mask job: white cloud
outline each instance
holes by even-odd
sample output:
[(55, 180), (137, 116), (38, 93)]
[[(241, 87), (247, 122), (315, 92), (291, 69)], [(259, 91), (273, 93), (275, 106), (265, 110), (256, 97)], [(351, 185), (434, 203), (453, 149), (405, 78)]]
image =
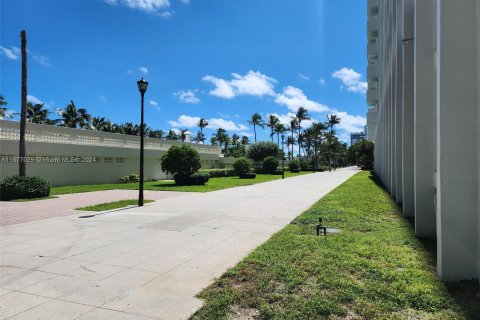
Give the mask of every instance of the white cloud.
[[(211, 118), (207, 120), (209, 124), (207, 128), (211, 129), (215, 129), (222, 128), (226, 130), (233, 131), (241, 131), (248, 130), (248, 127), (242, 124), (237, 124), (232, 121), (219, 118)], [(177, 120), (169, 121), (168, 122), (172, 127), (193, 128), (197, 126), (197, 122), (201, 119), (199, 117), (184, 115), (180, 115)]]
[(254, 135), (253, 133), (247, 132), (245, 132), (243, 131), (238, 134), (241, 136), (253, 137)]
[(196, 92), (199, 90), (189, 90), (185, 91), (181, 90), (182, 91), (175, 92), (174, 95), (177, 96), (178, 96), (180, 102), (184, 103), (195, 104), (199, 103), (200, 101), (200, 99), (196, 96)]
[(154, 107), (155, 107), (156, 110), (160, 111), (160, 107), (158, 106), (158, 102), (153, 100), (149, 100), (149, 104)]
[(173, 15), (173, 11), (167, 11), (159, 13), (158, 12), (158, 16), (159, 16), (166, 19), (171, 18)]
[(343, 85), (345, 85), (348, 91), (353, 92), (365, 93), (369, 83), (361, 81), (362, 75), (350, 68), (344, 67), (332, 73), (332, 77), (336, 78), (342, 81)]
[(326, 112), (331, 109), (327, 106), (319, 103), (308, 99), (301, 89), (291, 86), (287, 86), (289, 87), (284, 88), (283, 93), (276, 95), (275, 102), (278, 104), (287, 106), (291, 111), (296, 112), (299, 107), (303, 107), (307, 109), (312, 112)]
[(337, 115), (341, 120), (339, 124), (335, 126), (340, 130), (344, 130), (348, 132), (360, 132), (364, 130), (364, 126), (366, 125), (366, 118), (361, 116), (357, 116), (351, 115), (346, 112), (340, 111), (334, 111), (333, 114)]
[(142, 11), (149, 13), (161, 13), (161, 11), (170, 8), (170, 0), (105, 0), (105, 3), (112, 5), (122, 5), (134, 9)]
[(301, 74), (299, 74), (300, 79), (307, 81), (310, 81), (310, 78), (308, 76)]
[(20, 56), (21, 50), (17, 47), (12, 46), (11, 48), (7, 48), (2, 46), (0, 46), (0, 52), (4, 55), (9, 59), (14, 60), (18, 60)]
[(99, 100), (104, 103), (108, 102), (108, 99), (104, 96), (103, 95), (99, 97)]
[(32, 103), (33, 104), (40, 104), (44, 103), (43, 101), (36, 97), (32, 95), (27, 95), (27, 101)]
[(191, 1), (189, 0), (181, 0), (179, 1), (186, 5), (190, 4)]
[(146, 75), (148, 73), (148, 69), (145, 67), (141, 67), (140, 66), (139, 71)]
[(322, 78), (319, 80), (319, 84), (322, 86), (326, 84), (325, 80)]
[(41, 55), (33, 55), (33, 59), (39, 64), (43, 66), (51, 66), (50, 59), (48, 57)]
[(234, 98), (235, 96), (246, 95), (250, 95), (260, 97), (266, 95), (275, 96), (274, 87), (277, 82), (276, 79), (269, 77), (259, 72), (249, 71), (243, 76), (237, 73), (232, 73), (232, 80), (227, 80), (208, 75), (203, 78), (202, 81), (210, 82), (216, 87), (208, 93), (212, 95), (223, 98), (230, 99)]

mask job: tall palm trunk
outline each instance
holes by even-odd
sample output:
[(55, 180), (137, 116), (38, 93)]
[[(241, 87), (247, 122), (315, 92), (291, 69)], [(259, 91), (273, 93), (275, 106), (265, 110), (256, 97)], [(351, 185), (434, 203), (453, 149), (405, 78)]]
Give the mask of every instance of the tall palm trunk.
[(254, 122), (253, 126), (254, 130), (254, 134), (255, 144), (257, 142), (256, 131), (256, 127)]
[(301, 154), (301, 143), (300, 139), (301, 131), (301, 121), (299, 118), (298, 133), (298, 139), (299, 149), (298, 156), (300, 160)]
[(19, 164), (19, 176), (26, 176), (26, 164), (24, 160), (26, 156), (26, 145), (25, 141), (26, 125), (27, 98), (27, 63), (26, 40), (26, 33), (23, 29), (20, 34), (21, 36), (21, 52), (22, 58), (21, 91), (21, 105), (20, 128), (19, 155), (20, 159)]
[(294, 155), (294, 130), (293, 127), (291, 131), (292, 143), (292, 150), (291, 155), (293, 161)]

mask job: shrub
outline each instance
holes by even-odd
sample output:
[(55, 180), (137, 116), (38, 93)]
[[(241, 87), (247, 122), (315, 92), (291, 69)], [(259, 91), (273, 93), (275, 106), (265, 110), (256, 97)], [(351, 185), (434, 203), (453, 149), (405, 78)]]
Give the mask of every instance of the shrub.
[(176, 174), (175, 173), (174, 178), (176, 185), (182, 186), (191, 185), (205, 185), (205, 183), (209, 181), (209, 175), (207, 174), (202, 174), (196, 173), (198, 174), (186, 175), (180, 174)]
[(250, 173), (251, 171), (251, 165), (249, 161), (245, 158), (244, 159), (243, 157), (236, 160), (233, 165), (233, 169), (235, 172), (235, 173), (239, 175), (243, 173)]
[(198, 173), (203, 174), (208, 174), (210, 178), (225, 177), (235, 176), (237, 175), (234, 169), (232, 168), (226, 168), (222, 169), (203, 169), (198, 171)]
[(9, 177), (5, 177), (0, 184), (0, 199), (3, 200), (26, 199), (48, 197), (50, 194), (50, 183), (46, 180), (39, 177), (28, 177), (13, 176)]
[(266, 157), (271, 156), (276, 158), (280, 155), (280, 151), (278, 147), (275, 143), (269, 142), (258, 142), (249, 146), (248, 150), (247, 151), (247, 158), (249, 158), (255, 161), (263, 161)]
[[(126, 183), (139, 182), (139, 180), (140, 176), (136, 174), (128, 174), (130, 175), (120, 177), (120, 181), (123, 183)], [(146, 180), (145, 178), (144, 176), (144, 180)]]
[(293, 160), (288, 163), (288, 167), (291, 173), (292, 172), (300, 172), (301, 166), (300, 161), (296, 160)]
[(367, 154), (363, 154), (365, 155), (360, 156), (359, 160), (359, 164), (362, 170), (372, 170), (373, 168), (373, 156)]
[(178, 174), (184, 176), (189, 176), (193, 174), (199, 170), (201, 166), (199, 153), (195, 149), (190, 146), (184, 144), (180, 146), (176, 145), (171, 146), (167, 152), (162, 156), (161, 161), (161, 168), (165, 173), (170, 174)]
[(247, 173), (240, 173), (239, 176), (240, 179), (255, 179), (256, 177), (256, 173), (249, 172)]
[(274, 174), (277, 169), (277, 168), (279, 165), (279, 161), (276, 157), (270, 156), (268, 156), (263, 160), (262, 167), (264, 173), (273, 174)]

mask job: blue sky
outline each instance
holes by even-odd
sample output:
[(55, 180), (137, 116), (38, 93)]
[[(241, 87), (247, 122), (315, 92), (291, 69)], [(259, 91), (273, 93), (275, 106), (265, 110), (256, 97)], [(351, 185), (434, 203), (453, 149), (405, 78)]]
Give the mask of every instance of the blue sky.
[[(86, 108), (93, 116), (104, 116), (115, 122), (139, 122), (139, 93), (135, 82), (143, 76), (150, 83), (145, 98), (146, 103), (145, 120), (150, 127), (163, 130), (188, 128), (193, 132), (198, 131), (193, 125), (198, 116), (209, 119), (211, 126), (206, 135), (221, 125), (231, 133), (251, 135), (253, 131), (245, 121), (256, 111), (266, 116), (273, 112), (286, 122), (299, 105), (306, 107), (315, 121), (325, 121), (327, 114), (336, 113), (342, 120), (337, 133), (347, 142), (349, 132), (363, 129), (367, 108), (365, 100), (366, 46), (366, 0), (91, 0), (1, 0), (0, 5), (0, 62), (1, 74), (0, 93), (4, 95), (11, 110), (20, 110), (20, 30), (27, 30), (29, 72), (28, 85), (29, 100), (44, 102), (52, 112), (51, 117), (56, 118), (55, 109), (66, 106), (72, 99), (78, 107)], [(258, 139), (268, 139), (268, 129), (258, 134)]]

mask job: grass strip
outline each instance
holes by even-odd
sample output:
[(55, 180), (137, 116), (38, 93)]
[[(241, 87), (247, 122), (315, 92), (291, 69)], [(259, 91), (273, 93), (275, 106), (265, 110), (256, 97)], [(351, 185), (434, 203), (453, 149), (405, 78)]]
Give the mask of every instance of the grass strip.
[[(434, 259), (415, 236), (411, 224), (401, 217), (399, 208), (369, 172), (360, 172), (323, 198), (250, 254), (236, 266), (230, 269), (198, 296), (206, 301), (204, 305), (192, 319), (400, 319), (465, 319), (465, 314), (448, 291), (444, 283), (437, 277)], [(316, 237), (315, 228), (319, 217), (323, 218), (326, 226), (340, 230), (340, 234)]]
[[(89, 211), (102, 211), (111, 210), (115, 209), (122, 208), (132, 205), (137, 205), (138, 203), (138, 199), (130, 199), (126, 200), (123, 200), (105, 203), (102, 203), (95, 205), (78, 208), (74, 209), (76, 210)], [(144, 203), (147, 203), (154, 202), (154, 200), (144, 200)]]

